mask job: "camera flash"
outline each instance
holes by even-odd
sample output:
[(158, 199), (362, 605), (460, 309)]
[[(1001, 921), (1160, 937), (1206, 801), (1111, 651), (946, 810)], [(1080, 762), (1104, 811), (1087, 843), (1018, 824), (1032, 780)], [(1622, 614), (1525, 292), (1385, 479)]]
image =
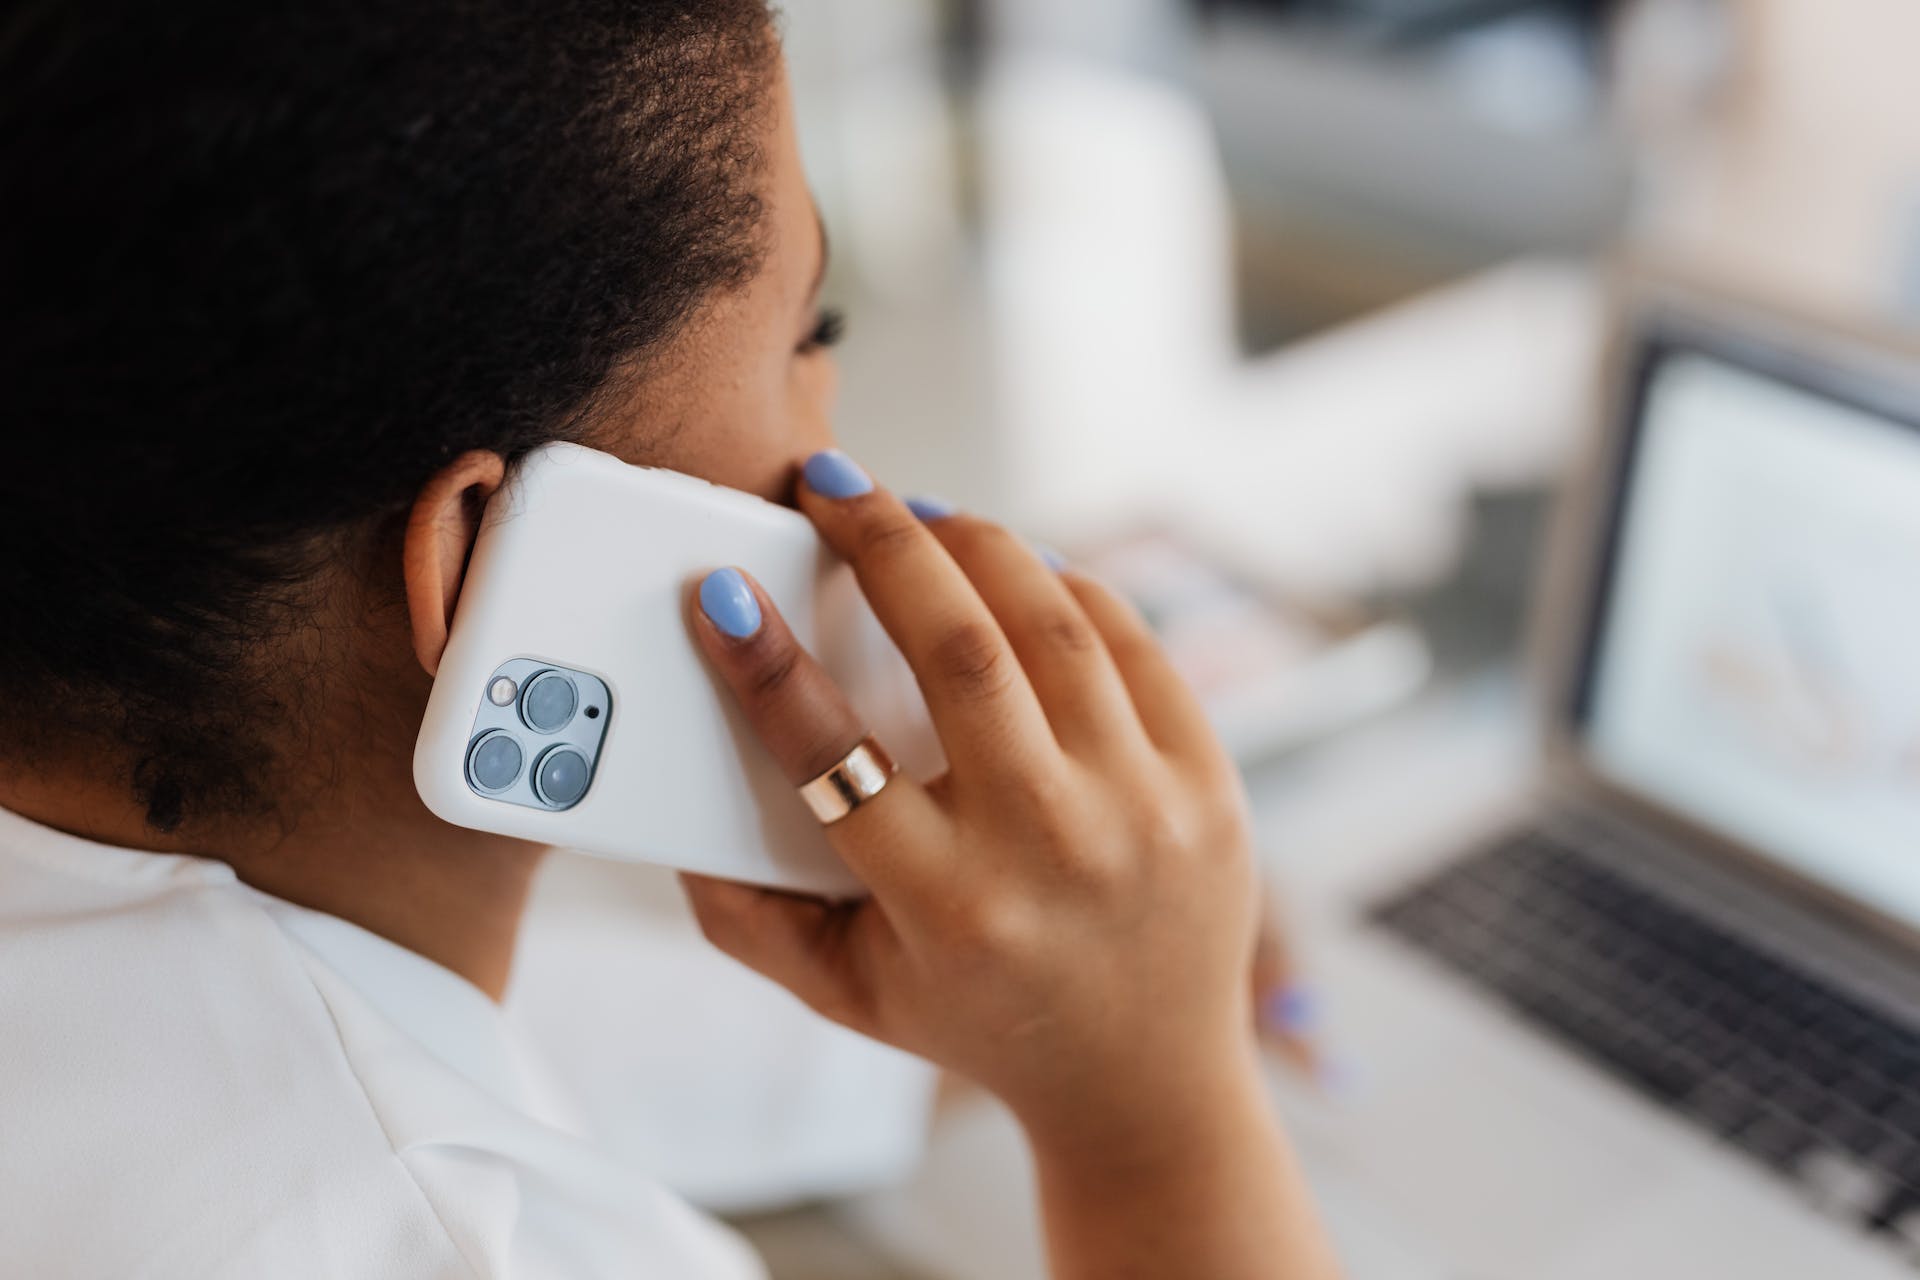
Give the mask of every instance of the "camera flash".
[(517, 693), (517, 686), (511, 678), (500, 676), (493, 681), (489, 687), (488, 694), (489, 700), (497, 706), (506, 706), (513, 702)]

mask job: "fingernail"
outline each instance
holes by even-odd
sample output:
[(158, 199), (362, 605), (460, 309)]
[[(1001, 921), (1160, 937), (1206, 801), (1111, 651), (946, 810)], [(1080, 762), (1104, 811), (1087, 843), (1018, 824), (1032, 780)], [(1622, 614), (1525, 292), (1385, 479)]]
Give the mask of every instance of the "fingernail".
[(1315, 1007), (1310, 991), (1301, 985), (1288, 985), (1269, 993), (1262, 1002), (1262, 1020), (1271, 1029), (1290, 1034), (1299, 1034), (1309, 1029), (1314, 1020)]
[(1047, 545), (1035, 543), (1033, 547), (1046, 566), (1057, 573), (1066, 571), (1069, 561), (1060, 553)]
[(924, 522), (932, 522), (947, 518), (955, 514), (956, 510), (955, 506), (941, 498), (930, 496), (913, 496), (906, 499), (906, 504), (916, 517)]
[(710, 573), (701, 583), (698, 594), (701, 611), (723, 633), (733, 638), (742, 639), (752, 636), (760, 628), (762, 617), (758, 601), (743, 575), (734, 568), (721, 568)]
[(824, 450), (808, 458), (803, 467), (803, 475), (808, 486), (821, 496), (833, 499), (845, 499), (870, 493), (874, 487), (872, 480), (858, 464), (838, 450)]

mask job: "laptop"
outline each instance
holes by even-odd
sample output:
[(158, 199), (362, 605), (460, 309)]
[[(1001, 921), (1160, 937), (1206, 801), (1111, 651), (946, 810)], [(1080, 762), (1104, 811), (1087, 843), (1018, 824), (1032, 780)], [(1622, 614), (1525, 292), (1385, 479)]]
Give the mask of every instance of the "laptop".
[(1641, 288), (1624, 311), (1596, 451), (1567, 499), (1540, 615), (1545, 781), (1471, 842), (1355, 856), (1329, 883), (1351, 923), (1318, 945), (1337, 1031), (1367, 1071), (1349, 1105), (1299, 1119), (1309, 1167), (1325, 1174), (1338, 1208), (1361, 1202), (1399, 1249), (1358, 1248), (1354, 1275), (1527, 1280), (1890, 1277), (1920, 1272), (1920, 359), (1890, 346), (1695, 296)]

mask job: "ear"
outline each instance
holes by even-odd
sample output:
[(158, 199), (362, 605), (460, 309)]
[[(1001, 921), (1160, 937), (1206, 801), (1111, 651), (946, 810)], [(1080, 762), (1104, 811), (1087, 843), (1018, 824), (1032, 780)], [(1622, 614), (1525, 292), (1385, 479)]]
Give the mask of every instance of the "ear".
[(403, 551), (403, 573), (414, 651), (427, 674), (434, 675), (444, 651), (470, 552), (477, 537), (486, 500), (501, 486), (505, 473), (505, 461), (497, 452), (477, 450), (464, 453), (436, 473), (416, 495), (406, 529)]

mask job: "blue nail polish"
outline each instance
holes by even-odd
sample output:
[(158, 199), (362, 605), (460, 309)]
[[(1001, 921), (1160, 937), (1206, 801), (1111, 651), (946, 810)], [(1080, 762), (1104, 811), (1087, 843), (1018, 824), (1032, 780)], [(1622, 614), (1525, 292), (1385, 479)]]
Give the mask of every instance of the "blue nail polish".
[(803, 475), (808, 486), (821, 496), (833, 499), (845, 499), (870, 493), (874, 487), (872, 480), (858, 464), (838, 450), (827, 450), (813, 454), (803, 465)]
[(1261, 1013), (1263, 1022), (1273, 1030), (1296, 1035), (1305, 1032), (1313, 1023), (1316, 1010), (1310, 991), (1299, 985), (1290, 985), (1272, 992), (1266, 996), (1262, 1003)]
[(723, 568), (711, 572), (701, 583), (698, 594), (701, 610), (719, 630), (732, 638), (743, 639), (754, 635), (760, 628), (762, 617), (758, 601), (743, 575), (733, 568)]
[(906, 504), (916, 517), (924, 522), (932, 522), (947, 518), (955, 514), (956, 508), (941, 498), (929, 496), (913, 496), (906, 499)]
[(1043, 544), (1035, 544), (1035, 550), (1046, 566), (1057, 573), (1064, 572), (1068, 566), (1068, 561), (1061, 553)]

